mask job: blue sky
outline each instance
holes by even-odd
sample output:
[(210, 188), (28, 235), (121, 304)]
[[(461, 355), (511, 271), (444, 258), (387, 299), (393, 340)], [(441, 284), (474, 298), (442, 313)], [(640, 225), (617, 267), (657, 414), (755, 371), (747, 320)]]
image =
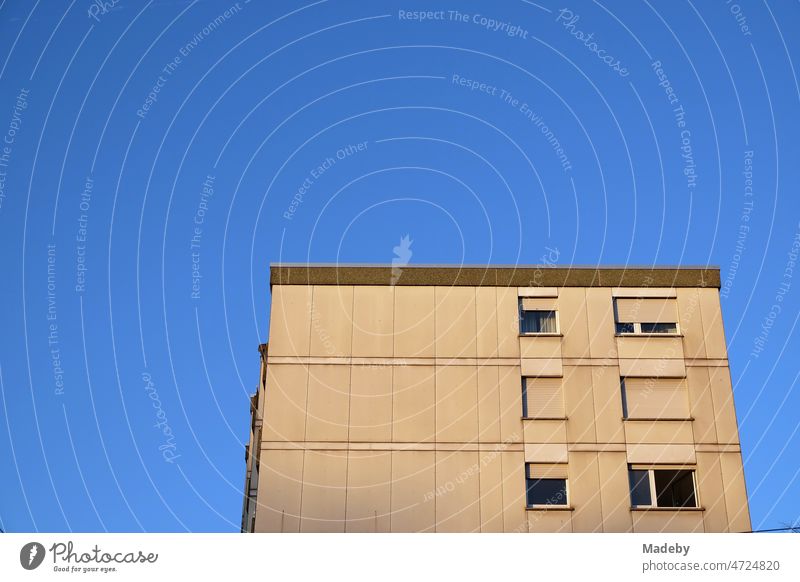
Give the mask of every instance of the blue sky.
[(558, 264), (719, 265), (725, 286), (722, 302), (754, 529), (777, 527), (800, 520), (799, 344), (800, 271), (794, 262), (800, 243), (798, 79), (800, 7), (796, 3), (674, 2), (351, 2), (167, 1), (102, 3), (6, 0), (0, 4), (0, 267), (0, 379), (0, 526), (6, 531), (239, 531), (249, 396), (257, 386), (258, 344), (268, 339), (268, 264), (279, 261), (390, 262), (403, 235), (412, 239), (410, 263), (536, 263), (556, 255)]

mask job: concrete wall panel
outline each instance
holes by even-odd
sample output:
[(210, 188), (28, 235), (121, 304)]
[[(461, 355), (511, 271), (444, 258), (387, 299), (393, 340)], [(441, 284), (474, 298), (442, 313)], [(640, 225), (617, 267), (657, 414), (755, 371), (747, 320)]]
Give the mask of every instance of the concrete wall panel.
[(261, 532), (298, 532), (300, 527), (301, 495), (303, 479), (303, 450), (263, 450), (260, 456), (260, 476), (258, 490), (255, 530)]
[(435, 509), (436, 500), (435, 493), (436, 488), (435, 451), (393, 451), (392, 455), (391, 512), (391, 531), (396, 532), (434, 532), (436, 520)]
[(395, 290), (394, 329), (394, 357), (433, 357), (435, 345), (434, 287), (425, 287), (397, 286)]
[(346, 491), (347, 451), (305, 451), (302, 497), (302, 511), (300, 532), (345, 532), (346, 509), (345, 505)]
[(352, 354), (353, 310), (353, 286), (315, 286), (313, 293), (313, 305), (311, 313), (310, 355), (319, 357), (342, 356), (348, 356)]
[(435, 385), (435, 367), (431, 366), (396, 366), (393, 371), (393, 442), (422, 442), (433, 441), (435, 437), (435, 400), (436, 396)]
[(312, 286), (273, 286), (272, 291), (272, 299), (270, 315), (269, 344), (269, 354), (275, 356), (309, 356), (311, 320)]
[(391, 451), (350, 451), (347, 471), (346, 532), (364, 532), (369, 533), (390, 531)]
[(371, 442), (388, 442), (392, 440), (392, 368), (388, 366), (363, 366), (353, 365), (351, 369), (350, 391), (349, 436), (350, 441)]
[(359, 357), (392, 357), (394, 350), (393, 330), (394, 326), (394, 287), (386, 286), (355, 286), (354, 290), (353, 307), (353, 326), (352, 355)]

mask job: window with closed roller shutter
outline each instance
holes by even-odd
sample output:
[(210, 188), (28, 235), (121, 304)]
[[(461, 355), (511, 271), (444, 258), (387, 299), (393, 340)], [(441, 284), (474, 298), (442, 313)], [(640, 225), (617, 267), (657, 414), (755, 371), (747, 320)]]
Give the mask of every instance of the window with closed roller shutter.
[(623, 403), (624, 418), (635, 419), (649, 418), (654, 419), (684, 419), (689, 417), (688, 396), (685, 380), (668, 378), (629, 378), (621, 378), (621, 384)]
[(562, 378), (537, 378), (529, 377), (523, 379), (523, 416), (529, 418), (563, 418), (565, 414), (561, 383), (562, 385)]

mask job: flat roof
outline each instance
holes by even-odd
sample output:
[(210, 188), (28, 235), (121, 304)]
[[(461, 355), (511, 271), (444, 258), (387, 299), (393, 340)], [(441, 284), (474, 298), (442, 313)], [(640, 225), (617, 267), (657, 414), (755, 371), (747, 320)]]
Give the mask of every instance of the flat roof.
[(373, 285), (432, 286), (578, 287), (720, 287), (720, 270), (718, 266), (564, 266), (542, 265), (416, 265), (394, 266), (387, 264), (366, 264), (272, 263), (270, 267), (270, 285)]

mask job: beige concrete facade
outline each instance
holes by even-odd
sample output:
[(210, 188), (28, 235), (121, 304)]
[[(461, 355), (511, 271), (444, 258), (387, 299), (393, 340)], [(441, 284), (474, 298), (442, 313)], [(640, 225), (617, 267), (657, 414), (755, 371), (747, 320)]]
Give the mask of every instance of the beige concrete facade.
[[(273, 266), (269, 344), (262, 346), (261, 382), (253, 400), (242, 530), (261, 532), (737, 532), (751, 529), (719, 300), (719, 272), (715, 269), (614, 269), (405, 267), (393, 286), (392, 267)], [(529, 312), (543, 315), (555, 331), (521, 333), (521, 317)], [(650, 503), (635, 503), (631, 484), (636, 475), (649, 476)], [(559, 490), (542, 504), (535, 501), (547, 485)], [(663, 475), (676, 475), (665, 487)]]

